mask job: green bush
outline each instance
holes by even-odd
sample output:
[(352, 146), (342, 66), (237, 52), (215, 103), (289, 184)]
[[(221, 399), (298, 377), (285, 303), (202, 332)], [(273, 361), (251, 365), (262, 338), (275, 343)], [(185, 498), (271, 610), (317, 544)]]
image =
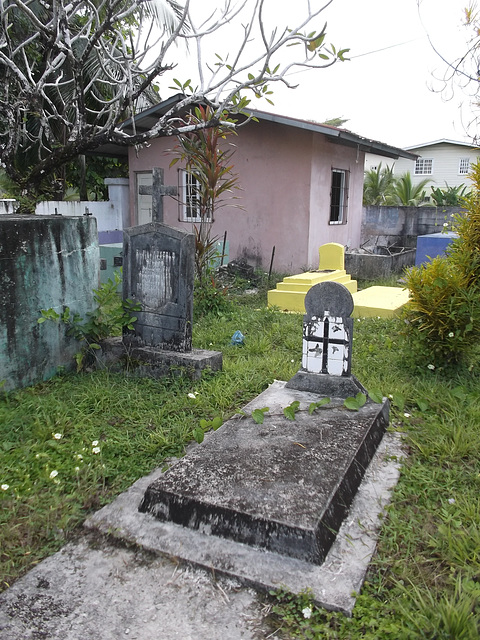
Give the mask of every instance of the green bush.
[(412, 268), (407, 272), (406, 285), (410, 291), (411, 299), (405, 310), (406, 333), (410, 340), (417, 359), (422, 356), (430, 361), (433, 366), (444, 366), (458, 362), (470, 354), (473, 348), (478, 344), (480, 336), (480, 164), (475, 164), (472, 171), (473, 190), (465, 200), (465, 215), (455, 215), (453, 228), (458, 234), (448, 251), (446, 257), (437, 257), (427, 264)]
[(217, 283), (213, 275), (208, 278), (200, 279), (195, 279), (194, 294), (194, 319), (196, 320), (209, 314), (221, 316), (233, 310), (233, 304), (231, 300), (228, 296), (228, 289)]
[(478, 341), (480, 332), (480, 305), (478, 297), (478, 288), (466, 286), (464, 275), (447, 259), (437, 256), (429, 264), (412, 269), (408, 274), (406, 282), (412, 296), (405, 313), (406, 331), (416, 354), (420, 354), (435, 366), (442, 366), (448, 363), (456, 362)]

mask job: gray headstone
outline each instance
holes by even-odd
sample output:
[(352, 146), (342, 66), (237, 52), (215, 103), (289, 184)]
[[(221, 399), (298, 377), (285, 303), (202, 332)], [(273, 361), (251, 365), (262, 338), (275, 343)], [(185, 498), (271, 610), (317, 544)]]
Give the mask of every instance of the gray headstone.
[(147, 346), (154, 348), (183, 352), (192, 350), (193, 295), (195, 242), (193, 234), (156, 222), (148, 224), (124, 230), (123, 297), (141, 304), (141, 311), (134, 313), (137, 317), (133, 331), (124, 330), (124, 344), (140, 347)]
[(354, 308), (353, 297), (347, 288), (342, 284), (332, 281), (316, 284), (308, 291), (305, 297), (305, 309), (308, 316), (323, 317), (327, 314), (332, 316), (345, 318), (351, 316)]

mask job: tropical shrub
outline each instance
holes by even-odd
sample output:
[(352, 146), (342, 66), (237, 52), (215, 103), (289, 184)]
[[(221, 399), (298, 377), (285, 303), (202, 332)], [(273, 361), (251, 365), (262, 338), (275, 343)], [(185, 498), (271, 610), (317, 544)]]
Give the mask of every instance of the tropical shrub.
[(471, 195), (471, 193), (464, 184), (457, 186), (453, 186), (449, 187), (447, 183), (445, 189), (441, 189), (438, 187), (431, 187), (431, 197), (437, 206), (457, 206), (463, 204), (463, 201)]
[(450, 246), (446, 257), (438, 257), (426, 264), (413, 268), (406, 273), (406, 284), (411, 294), (411, 299), (405, 310), (406, 332), (411, 340), (416, 352), (429, 360), (433, 366), (443, 366), (457, 362), (470, 353), (480, 340), (480, 163), (473, 166), (471, 177), (474, 185), (469, 196), (465, 198), (465, 215), (455, 215), (453, 228), (459, 236)]

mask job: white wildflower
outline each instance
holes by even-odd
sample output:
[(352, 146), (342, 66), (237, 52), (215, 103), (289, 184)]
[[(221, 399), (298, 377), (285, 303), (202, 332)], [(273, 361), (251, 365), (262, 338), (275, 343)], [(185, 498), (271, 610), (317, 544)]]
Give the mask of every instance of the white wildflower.
[(448, 227), (448, 223), (443, 223), (443, 227)]
[(75, 469), (76, 472), (78, 473), (80, 471), (80, 467), (76, 466)]
[(76, 454), (76, 458), (79, 460), (83, 460), (83, 455), (79, 453), (80, 454)]
[(96, 446), (98, 447), (93, 447), (92, 449), (92, 453), (95, 454), (101, 453), (100, 452), (100, 447)]
[(58, 475), (58, 471), (57, 470), (53, 470), (53, 472), (52, 470), (49, 476), (50, 479), (54, 479)]
[(54, 433), (56, 434), (52, 434), (53, 438), (57, 440), (59, 440), (63, 437), (61, 433)]
[(406, 412), (404, 414), (405, 419), (406, 418), (410, 418), (411, 416), (412, 415)]
[(93, 442), (92, 440), (92, 447), (97, 447), (99, 443), (98, 440), (94, 440)]
[(453, 498), (449, 498), (448, 501), (449, 504), (455, 504), (455, 499)]
[(1, 489), (4, 491), (7, 491), (9, 489), (9, 485), (5, 483), (1, 485)]
[(302, 609), (302, 613), (305, 619), (307, 619), (311, 618), (312, 612), (312, 608), (310, 607), (306, 607)]
[(448, 335), (449, 338), (453, 338), (454, 336), (454, 332), (450, 332)]
[(435, 365), (431, 364), (430, 363), (427, 367), (428, 369), (433, 370), (435, 369)]

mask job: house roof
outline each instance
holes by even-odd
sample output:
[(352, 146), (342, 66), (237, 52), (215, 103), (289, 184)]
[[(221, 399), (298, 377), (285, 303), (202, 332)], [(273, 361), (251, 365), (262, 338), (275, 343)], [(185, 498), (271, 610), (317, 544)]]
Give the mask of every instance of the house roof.
[(413, 145), (403, 148), (406, 150), (420, 149), (426, 147), (428, 147), (440, 144), (448, 144), (467, 147), (473, 149), (479, 149), (478, 145), (474, 145), (468, 142), (450, 140), (448, 139), (440, 139), (434, 141)]
[[(318, 133), (325, 135), (330, 142), (357, 149), (362, 151), (396, 159), (400, 157), (414, 160), (419, 156), (406, 149), (399, 148), (360, 136), (348, 130), (314, 122), (286, 116), (278, 115), (253, 109), (248, 111), (257, 119)], [(145, 131), (154, 126), (160, 116), (164, 115), (184, 97), (182, 94), (176, 94), (161, 102), (139, 113), (122, 124), (122, 129), (131, 129), (133, 124), (138, 132)], [(106, 145), (96, 153), (113, 153), (119, 155), (127, 155), (127, 149), (114, 145)]]

